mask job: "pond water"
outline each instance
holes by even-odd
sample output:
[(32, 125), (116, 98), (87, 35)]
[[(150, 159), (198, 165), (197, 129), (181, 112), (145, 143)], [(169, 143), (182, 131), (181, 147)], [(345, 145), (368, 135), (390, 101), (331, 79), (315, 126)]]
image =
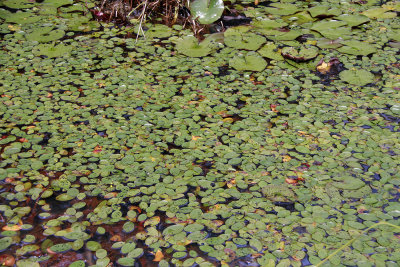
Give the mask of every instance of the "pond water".
[(93, 18), (94, 2), (73, 0), (5, 0), (0, 3), (0, 229), (0, 262), (6, 266), (243, 266), (400, 266), (399, 146), (400, 96), (400, 36), (400, 1), (278, 1), (229, 3), (230, 11), (210, 27), (213, 34), (204, 34), (200, 43), (190, 28), (145, 22), (141, 25), (145, 36), (136, 36), (140, 29), (137, 19), (122, 26)]

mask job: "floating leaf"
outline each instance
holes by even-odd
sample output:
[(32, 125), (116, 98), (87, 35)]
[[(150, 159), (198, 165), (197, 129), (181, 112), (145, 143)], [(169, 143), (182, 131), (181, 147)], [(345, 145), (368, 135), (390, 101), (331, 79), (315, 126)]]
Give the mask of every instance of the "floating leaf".
[(65, 235), (64, 234), (64, 238), (71, 240), (75, 240), (79, 239), (86, 240), (90, 238), (90, 235), (84, 232), (70, 232)]
[(37, 245), (26, 245), (22, 247), (18, 249), (17, 248), (16, 255), (18, 256), (22, 256), (28, 253), (38, 250), (40, 247)]
[(6, 7), (14, 9), (19, 9), (30, 8), (34, 6), (35, 6), (35, 2), (33, 2), (29, 0), (4, 0), (3, 3)]
[(295, 13), (299, 10), (297, 6), (293, 4), (285, 3), (274, 3), (270, 4), (271, 7), (264, 8), (265, 12), (275, 15), (290, 15)]
[(173, 34), (173, 30), (169, 27), (165, 25), (159, 24), (155, 24), (153, 25), (149, 25), (149, 26), (145, 33), (145, 37), (148, 38), (152, 39), (153, 38), (165, 38), (170, 36)]
[(352, 34), (351, 29), (350, 27), (342, 27), (347, 25), (347, 22), (343, 21), (333, 20), (325, 20), (313, 24), (312, 28), (310, 29), (318, 32), (325, 37), (329, 39), (336, 40), (334, 39), (342, 38), (347, 39)]
[(334, 8), (330, 7), (332, 6), (324, 5), (318, 5), (309, 9), (308, 10), (312, 17), (317, 17), (322, 16), (326, 17), (327, 16), (337, 16), (341, 14), (341, 13), (340, 9)]
[(316, 45), (320, 48), (323, 49), (328, 49), (332, 48), (335, 49), (340, 47), (344, 45), (342, 44), (343, 40), (341, 37), (335, 40), (333, 40), (325, 38), (321, 38), (319, 39), (318, 40)]
[(25, 24), (30, 24), (36, 22), (40, 20), (40, 16), (37, 16), (31, 12), (16, 12), (14, 13), (7, 10), (3, 9), (0, 8), (0, 18), (4, 19), (5, 21), (10, 23)]
[(224, 4), (222, 0), (195, 0), (190, 3), (190, 4), (189, 8), (191, 12), (192, 17), (196, 19), (202, 24), (210, 24), (214, 22), (220, 18), (223, 12), (224, 8)]
[(14, 266), (15, 260), (15, 258), (11, 255), (7, 254), (4, 254), (0, 255), (0, 266)]
[(368, 43), (354, 40), (350, 40), (348, 41), (344, 41), (341, 43), (345, 45), (339, 48), (338, 47), (338, 51), (342, 53), (350, 54), (355, 55), (361, 55), (365, 56), (376, 52), (376, 48), (372, 45)]
[(275, 29), (287, 26), (287, 23), (282, 21), (278, 21), (269, 19), (264, 19), (262, 20), (256, 20), (252, 22), (252, 25), (258, 30), (262, 29), (267, 30)]
[(124, 223), (123, 227), (123, 231), (126, 233), (129, 233), (133, 231), (135, 227), (135, 224), (133, 222), (129, 221), (125, 222), (127, 223)]
[(55, 253), (58, 253), (67, 251), (71, 249), (72, 248), (71, 243), (59, 243), (61, 244), (57, 244), (50, 247), (49, 250)]
[(237, 55), (229, 61), (229, 65), (237, 70), (241, 71), (244, 70), (256, 71), (260, 71), (264, 70), (267, 65), (267, 63), (258, 53), (254, 52), (249, 52), (246, 54), (241, 54)]
[(191, 57), (202, 57), (207, 55), (211, 53), (217, 49), (218, 45), (214, 40), (208, 39), (207, 38), (200, 43), (198, 41), (194, 36), (187, 36), (182, 39), (179, 39), (176, 43), (176, 48), (178, 52)]
[(172, 225), (170, 226), (165, 229), (164, 228), (163, 234), (166, 235), (174, 235), (178, 234), (178, 233), (183, 231), (184, 227), (185, 226), (179, 225)]
[(347, 70), (340, 72), (339, 77), (340, 75), (340, 79), (348, 83), (355, 85), (363, 86), (367, 84), (372, 83), (374, 80), (374, 75), (366, 70), (360, 69), (356, 69), (358, 70)]
[(37, 46), (33, 49), (32, 53), (38, 56), (38, 55), (42, 55), (46, 56), (50, 58), (59, 57), (68, 54), (72, 49), (72, 47), (70, 46), (66, 46), (62, 43), (57, 45), (51, 44), (41, 44)]
[(135, 262), (135, 259), (126, 257), (122, 258), (119, 258), (117, 261), (118, 264), (122, 266), (134, 266)]
[(4, 237), (0, 239), (0, 251), (3, 251), (9, 247), (13, 242), (11, 237)]
[(265, 38), (257, 34), (249, 32), (248, 33), (249, 29), (248, 27), (241, 26), (243, 27), (239, 27), (229, 28), (229, 29), (225, 31), (224, 36), (225, 44), (228, 46), (233, 47), (238, 49), (253, 50), (257, 50), (262, 44), (266, 42)]
[(397, 13), (395, 12), (389, 12), (391, 11), (385, 8), (372, 8), (374, 9), (370, 9), (363, 12), (361, 13), (371, 19), (388, 19), (397, 17)]
[(281, 52), (282, 56), (289, 59), (293, 60), (296, 62), (302, 62), (310, 60), (318, 56), (318, 51), (319, 51), (317, 47), (313, 46), (303, 46), (299, 47), (284, 47)]
[(284, 59), (281, 54), (280, 49), (278, 49), (277, 45), (273, 43), (268, 43), (265, 45), (260, 49), (258, 51), (259, 54), (264, 57), (279, 61), (284, 60)]
[(69, 5), (74, 3), (73, 0), (44, 0), (42, 4), (52, 6), (58, 8), (62, 6)]
[(342, 177), (338, 178), (342, 181), (338, 182), (333, 182), (332, 185), (337, 188), (340, 189), (353, 190), (358, 189), (364, 186), (366, 184), (360, 179), (355, 178), (348, 176), (344, 177)]
[(361, 15), (352, 15), (344, 14), (339, 16), (336, 18), (342, 21), (344, 21), (351, 27), (353, 27), (358, 26), (367, 22), (371, 20), (368, 19), (368, 17)]
[(49, 26), (51, 27), (39, 27), (35, 28), (32, 32), (25, 35), (26, 39), (29, 41), (34, 41), (43, 42), (41, 43), (49, 42), (57, 40), (61, 38), (66, 34), (63, 30), (57, 29), (54, 30), (53, 27)]
[(160, 223), (160, 217), (158, 216), (154, 216), (154, 217), (147, 219), (144, 224), (145, 227), (149, 225), (152, 226), (154, 226)]
[(86, 266), (85, 261), (81, 260), (77, 260), (79, 261), (76, 261), (70, 264), (68, 267), (84, 267)]
[(164, 256), (161, 250), (157, 250), (157, 252), (155, 254), (155, 259), (154, 257), (153, 261), (158, 262), (160, 262), (164, 257)]
[(274, 30), (270, 29), (272, 30), (258, 30), (265, 35), (268, 39), (276, 41), (290, 41), (294, 40), (303, 34), (302, 33), (300, 30), (282, 30), (284, 31), (278, 30)]
[(128, 253), (127, 257), (132, 258), (138, 258), (142, 256), (143, 254), (143, 249), (141, 248), (136, 248), (134, 249)]

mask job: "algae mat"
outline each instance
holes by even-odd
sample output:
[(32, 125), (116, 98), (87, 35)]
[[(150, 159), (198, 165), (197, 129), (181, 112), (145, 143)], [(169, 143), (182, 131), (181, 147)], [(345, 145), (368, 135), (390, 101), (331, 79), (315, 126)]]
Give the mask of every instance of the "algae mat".
[(399, 198), (400, 44), (399, 2), (351, 1), (292, 1), (249, 3), (236, 3), (234, 7), (250, 19), (252, 23), (207, 36), (201, 43), (180, 26), (144, 25), (144, 34), (136, 42), (137, 25), (119, 27), (94, 20), (89, 10), (94, 7), (93, 3), (68, 0), (54, 1), (3, 0), (0, 6), (1, 36), (0, 71), (0, 262), (8, 266), (117, 266), (398, 266), (400, 262)]

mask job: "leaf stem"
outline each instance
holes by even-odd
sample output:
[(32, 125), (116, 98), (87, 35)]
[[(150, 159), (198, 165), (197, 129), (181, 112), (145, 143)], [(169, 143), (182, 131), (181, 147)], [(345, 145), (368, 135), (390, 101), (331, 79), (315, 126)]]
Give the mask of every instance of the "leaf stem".
[(325, 263), (326, 262), (331, 258), (337, 254), (342, 250), (347, 247), (353, 242), (357, 239), (362, 235), (367, 232), (371, 229), (377, 227), (378, 225), (385, 224), (396, 228), (400, 230), (400, 226), (395, 225), (385, 221), (381, 221), (377, 223), (376, 223), (362, 231), (358, 236), (350, 240), (343, 245), (325, 258), (325, 259), (321, 261), (317, 264), (314, 266), (318, 267)]

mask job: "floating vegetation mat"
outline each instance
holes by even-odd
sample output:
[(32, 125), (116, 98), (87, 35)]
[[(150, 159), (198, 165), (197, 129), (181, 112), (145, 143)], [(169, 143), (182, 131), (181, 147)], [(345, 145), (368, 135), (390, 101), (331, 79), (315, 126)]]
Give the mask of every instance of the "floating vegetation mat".
[(136, 39), (138, 25), (120, 27), (93, 19), (90, 10), (96, 5), (87, 1), (57, 0), (2, 0), (0, 8), (0, 263), (6, 266), (210, 266), (400, 266), (399, 193), (400, 127), (400, 26), (398, 1), (280, 1), (234, 4), (236, 9), (251, 22), (213, 35), (208, 35), (200, 42), (179, 25), (172, 26), (143, 24), (144, 35)]

